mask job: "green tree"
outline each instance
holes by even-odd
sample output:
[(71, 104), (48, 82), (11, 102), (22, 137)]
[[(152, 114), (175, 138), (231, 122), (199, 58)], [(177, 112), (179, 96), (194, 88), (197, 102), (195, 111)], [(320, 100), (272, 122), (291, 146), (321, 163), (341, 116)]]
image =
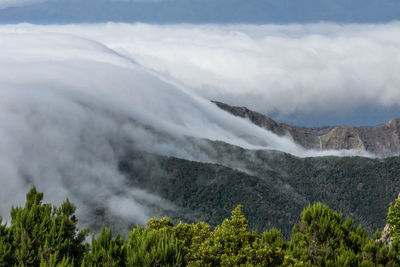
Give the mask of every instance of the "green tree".
[(198, 256), (198, 252), (203, 243), (206, 239), (210, 238), (211, 232), (211, 228), (209, 224), (202, 222), (197, 223), (193, 224), (189, 224), (180, 222), (174, 229), (174, 235), (184, 244), (185, 250), (184, 258), (185, 262), (195, 262)]
[(397, 265), (400, 266), (400, 198), (397, 198), (394, 204), (390, 202), (390, 205), (387, 217), (387, 223), (389, 227), (388, 233), (390, 240), (390, 245), (389, 249), (387, 253), (388, 260), (388, 264), (393, 266)]
[(39, 266), (41, 262), (54, 261), (54, 256), (56, 263), (71, 259), (75, 259), (75, 263), (79, 263), (87, 249), (87, 245), (83, 243), (88, 233), (88, 229), (79, 231), (77, 227), (77, 220), (74, 214), (75, 210), (75, 206), (70, 203), (68, 199), (59, 207), (53, 207), (49, 204), (42, 204), (43, 194), (36, 191), (34, 186), (27, 194), (26, 199), (26, 203), (24, 207), (12, 207), (11, 214), (10, 239), (13, 253), (12, 258), (12, 264), (28, 266)]
[(389, 226), (389, 236), (391, 237), (392, 241), (400, 241), (400, 198), (399, 198), (395, 200), (395, 204), (391, 203), (389, 209), (388, 215), (387, 218), (387, 222)]
[(64, 258), (60, 261), (59, 259), (58, 252), (55, 252), (48, 257), (48, 259), (43, 258), (43, 257), (41, 258), (40, 267), (67, 267), (74, 266), (74, 261), (69, 258)]
[(351, 219), (343, 220), (342, 214), (332, 211), (327, 206), (317, 203), (304, 209), (301, 215), (301, 221), (294, 226), (291, 241), (291, 255), (305, 263), (320, 266), (325, 266), (341, 264), (344, 265), (357, 265), (361, 263), (362, 259), (362, 251), (364, 246), (369, 240), (367, 232), (361, 227), (355, 227), (354, 223)]
[(183, 261), (183, 253), (184, 249), (182, 244), (169, 232), (163, 229), (159, 230), (150, 229), (146, 229), (140, 226), (138, 226), (129, 233), (126, 243), (127, 257), (127, 266), (180, 266)]
[(111, 229), (107, 230), (103, 225), (101, 232), (96, 239), (94, 235), (92, 235), (92, 239), (90, 252), (86, 253), (83, 261), (82, 266), (110, 266), (108, 267), (117, 266), (125, 267), (126, 259), (126, 255), (125, 242), (123, 238), (118, 234), (115, 238), (112, 237), (112, 233)]
[(190, 224), (181, 222), (175, 227), (170, 219), (166, 218), (158, 219), (153, 217), (147, 224), (149, 229), (157, 231), (166, 231), (173, 235), (176, 239), (180, 241), (183, 246), (184, 250), (183, 255), (183, 264), (186, 264), (188, 262), (194, 262), (197, 258), (199, 249), (202, 244), (206, 239), (210, 237), (211, 233), (211, 228), (209, 224), (203, 222), (195, 223)]
[(282, 264), (284, 258), (284, 254), (282, 251), (273, 249), (269, 247), (263, 246), (262, 241), (258, 238), (258, 234), (255, 232), (250, 232), (247, 221), (242, 212), (242, 206), (239, 206), (232, 211), (231, 219), (225, 219), (221, 226), (217, 226), (213, 232), (204, 241), (200, 246), (197, 252), (194, 256), (194, 260), (188, 263), (189, 265), (196, 266), (239, 266), (243, 265), (256, 266), (270, 266)]
[(2, 218), (0, 216), (0, 266), (10, 266), (12, 262), (12, 249), (10, 236), (10, 232), (9, 230), (5, 224), (3, 226), (2, 222)]

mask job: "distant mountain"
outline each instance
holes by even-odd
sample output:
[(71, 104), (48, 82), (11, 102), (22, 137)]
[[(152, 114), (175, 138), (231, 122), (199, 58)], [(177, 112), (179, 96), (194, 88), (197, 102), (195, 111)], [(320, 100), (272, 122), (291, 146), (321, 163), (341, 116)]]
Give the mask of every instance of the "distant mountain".
[(275, 133), (281, 136), (289, 134), (296, 143), (308, 149), (327, 150), (354, 149), (367, 151), (384, 156), (394, 155), (400, 153), (400, 119), (392, 119), (387, 124), (371, 127), (339, 126), (332, 127), (310, 128), (299, 127), (277, 122), (267, 116), (243, 107), (232, 106), (219, 102), (215, 102), (219, 108), (227, 111), (236, 116), (247, 118), (252, 122), (257, 125)]
[(10, 7), (0, 10), (0, 23), (16, 23), (20, 22), (43, 23), (105, 22), (105, 21), (128, 22), (174, 23), (305, 23), (325, 21), (332, 21), (350, 23), (365, 23), (386, 22), (400, 19), (400, 2), (395, 0), (294, 0), (176, 0), (119, 0), (67, 0), (47, 1), (43, 0), (36, 4), (18, 7)]

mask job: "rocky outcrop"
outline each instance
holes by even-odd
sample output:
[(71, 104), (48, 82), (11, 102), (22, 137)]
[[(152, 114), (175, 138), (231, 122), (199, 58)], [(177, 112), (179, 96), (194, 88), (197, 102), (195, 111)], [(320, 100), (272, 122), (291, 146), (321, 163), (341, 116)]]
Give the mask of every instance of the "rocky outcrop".
[(376, 240), (376, 242), (380, 242), (379, 241), (384, 243), (387, 247), (390, 247), (391, 245), (391, 239), (389, 235), (388, 234), (389, 230), (389, 226), (390, 225), (386, 224), (382, 232), (382, 235), (380, 239)]
[(236, 116), (247, 118), (252, 122), (257, 125), (275, 133), (281, 136), (290, 134), (295, 142), (304, 147), (310, 149), (328, 150), (353, 149), (362, 150), (385, 156), (395, 155), (400, 153), (400, 119), (392, 119), (387, 124), (371, 127), (338, 126), (332, 127), (309, 128), (293, 126), (283, 123), (278, 123), (267, 116), (250, 110), (245, 107), (240, 107), (232, 106), (219, 102), (213, 102), (220, 108), (227, 111)]

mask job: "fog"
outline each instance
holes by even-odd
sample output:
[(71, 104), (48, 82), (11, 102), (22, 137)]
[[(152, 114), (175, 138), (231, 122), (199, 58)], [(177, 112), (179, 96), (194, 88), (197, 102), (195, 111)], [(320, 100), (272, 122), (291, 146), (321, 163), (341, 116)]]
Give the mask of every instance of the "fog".
[(368, 155), (359, 151), (307, 151), (296, 145), (289, 136), (280, 137), (221, 110), (208, 100), (214, 99), (251, 105), (261, 111), (276, 110), (285, 115), (295, 112), (327, 111), (365, 104), (389, 106), (399, 103), (398, 77), (397, 72), (399, 58), (397, 38), (400, 25), (395, 23), (381, 26), (346, 26), (324, 25), (296, 26), (200, 26), (184, 25), (162, 26), (115, 24), (55, 26), (16, 25), (0, 26), (0, 203), (0, 213), (6, 218), (12, 204), (22, 204), (27, 190), (33, 185), (45, 193), (46, 199), (57, 204), (67, 196), (77, 204), (79, 218), (90, 217), (90, 208), (99, 206), (116, 215), (142, 224), (153, 215), (146, 207), (152, 205), (168, 211), (179, 208), (155, 195), (140, 189), (128, 189), (126, 178), (118, 170), (118, 161), (129, 149), (137, 149), (162, 155), (207, 162), (216, 162), (196, 142), (204, 146), (201, 140), (217, 140), (248, 149), (275, 149), (299, 156), (344, 155)]
[[(230, 26), (202, 25), (177, 25), (167, 26), (112, 24), (105, 25), (100, 34), (96, 27), (86, 27), (84, 31), (86, 35), (103, 43), (124, 55), (134, 58), (143, 66), (171, 77), (190, 87), (201, 96), (230, 104), (244, 106), (263, 113), (274, 114), (276, 118), (283, 119), (295, 115), (312, 116), (319, 117), (322, 122), (324, 117), (333, 113), (344, 117), (355, 110), (366, 109), (384, 109), (395, 108), (399, 111), (400, 95), (398, 73), (400, 69), (400, 23), (376, 25), (344, 25), (328, 24), (292, 25), (236, 25)], [(76, 32), (80, 30), (73, 26), (62, 29), (68, 32)]]

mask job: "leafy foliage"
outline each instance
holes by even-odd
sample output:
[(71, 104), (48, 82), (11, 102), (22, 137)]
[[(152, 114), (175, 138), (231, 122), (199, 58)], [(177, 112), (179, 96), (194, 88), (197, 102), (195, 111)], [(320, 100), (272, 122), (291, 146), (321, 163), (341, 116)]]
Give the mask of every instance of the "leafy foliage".
[(398, 241), (400, 242), (400, 200), (399, 198), (395, 200), (394, 206), (391, 202), (389, 209), (387, 220), (389, 227), (389, 235), (391, 235), (393, 239), (393, 240)]
[[(378, 240), (382, 234), (378, 231), (373, 238), (369, 237), (367, 231), (350, 219), (344, 219), (342, 214), (333, 211), (321, 203), (316, 203), (305, 208), (301, 214), (301, 220), (294, 226), (290, 241), (284, 241), (280, 230), (274, 228), (264, 232), (261, 236), (256, 232), (249, 229), (248, 222), (242, 211), (243, 207), (239, 205), (232, 211), (230, 219), (226, 219), (212, 230), (209, 224), (202, 222), (189, 224), (181, 222), (176, 225), (168, 218), (157, 219), (153, 217), (145, 227), (136, 225), (125, 239), (119, 235), (113, 236), (112, 231), (104, 226), (97, 236), (93, 235), (90, 247), (84, 240), (89, 230), (79, 231), (76, 226), (77, 221), (74, 215), (75, 208), (67, 199), (59, 208), (46, 204), (42, 204), (43, 194), (37, 192), (34, 187), (27, 195), (25, 208), (11, 208), (12, 220), (10, 226), (0, 223), (0, 266), (144, 266), (400, 266), (400, 255), (399, 228), (392, 227), (390, 233), (392, 240), (390, 247)], [(399, 216), (397, 203), (390, 207), (388, 219), (391, 226), (398, 221)]]

